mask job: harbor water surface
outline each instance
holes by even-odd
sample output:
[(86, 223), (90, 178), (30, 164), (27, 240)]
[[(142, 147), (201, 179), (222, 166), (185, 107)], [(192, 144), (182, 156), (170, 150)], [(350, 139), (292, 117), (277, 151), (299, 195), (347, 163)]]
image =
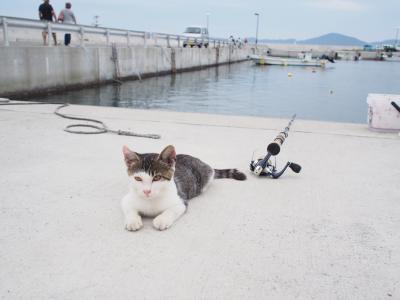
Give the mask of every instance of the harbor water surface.
[(364, 61), (354, 62), (346, 61), (330, 64), (325, 68), (266, 66), (256, 66), (251, 62), (247, 62), (220, 66), (201, 70), (139, 80), (126, 81), (121, 84), (110, 84), (98, 87), (76, 90), (32, 98), (31, 100), (102, 106), (112, 106), (132, 108), (205, 113), (287, 118), (296, 113), (298, 118), (315, 120), (360, 123), (367, 123), (367, 105), (366, 101), (368, 93), (400, 94), (400, 63), (379, 61)]

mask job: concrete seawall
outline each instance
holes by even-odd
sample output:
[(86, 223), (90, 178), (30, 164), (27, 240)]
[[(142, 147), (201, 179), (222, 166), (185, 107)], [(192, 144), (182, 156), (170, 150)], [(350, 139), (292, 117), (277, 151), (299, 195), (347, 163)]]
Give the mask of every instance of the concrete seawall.
[(137, 46), (133, 47), (117, 47), (113, 53), (113, 47), (0, 47), (0, 63), (1, 67), (0, 78), (0, 95), (9, 97), (19, 95), (45, 92), (77, 87), (104, 83), (116, 79), (146, 77), (165, 74), (242, 61), (250, 54), (251, 48), (241, 49), (231, 47), (211, 48), (170, 48)]

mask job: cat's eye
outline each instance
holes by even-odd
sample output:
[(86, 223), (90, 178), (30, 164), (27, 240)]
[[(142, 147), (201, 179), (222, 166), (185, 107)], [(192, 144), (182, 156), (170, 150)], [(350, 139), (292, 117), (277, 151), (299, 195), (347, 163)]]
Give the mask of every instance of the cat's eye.
[(133, 178), (137, 181), (142, 181), (142, 178), (137, 176), (136, 176)]
[(159, 175), (157, 175), (153, 177), (153, 181), (157, 181), (161, 180), (162, 177)]

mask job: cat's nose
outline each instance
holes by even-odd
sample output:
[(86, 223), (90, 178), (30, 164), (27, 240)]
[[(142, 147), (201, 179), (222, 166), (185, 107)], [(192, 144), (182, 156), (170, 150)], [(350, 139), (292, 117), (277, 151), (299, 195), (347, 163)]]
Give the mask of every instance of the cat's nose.
[(145, 190), (143, 190), (143, 192), (147, 197), (150, 196), (151, 190), (147, 189)]

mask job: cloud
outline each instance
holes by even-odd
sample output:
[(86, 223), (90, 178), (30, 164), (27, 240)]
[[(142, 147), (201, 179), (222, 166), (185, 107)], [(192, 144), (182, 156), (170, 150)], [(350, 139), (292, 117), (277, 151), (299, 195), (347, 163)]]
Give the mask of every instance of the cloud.
[(349, 12), (358, 12), (362, 11), (366, 9), (366, 6), (362, 4), (356, 0), (307, 0), (307, 4), (311, 6), (324, 9), (340, 11)]

